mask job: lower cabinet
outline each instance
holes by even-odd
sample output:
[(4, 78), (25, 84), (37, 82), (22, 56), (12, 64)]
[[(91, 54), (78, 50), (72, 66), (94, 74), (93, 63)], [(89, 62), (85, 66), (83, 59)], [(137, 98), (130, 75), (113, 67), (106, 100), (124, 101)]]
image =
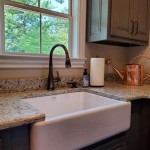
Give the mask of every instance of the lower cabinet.
[(29, 134), (29, 125), (25, 125), (21, 126), (8, 129), (2, 130), (0, 132), (0, 150), (28, 150), (30, 149)]
[(126, 134), (126, 150), (150, 150), (150, 100), (148, 99), (142, 99), (140, 100), (133, 100), (132, 103), (132, 107), (131, 126), (129, 130)]

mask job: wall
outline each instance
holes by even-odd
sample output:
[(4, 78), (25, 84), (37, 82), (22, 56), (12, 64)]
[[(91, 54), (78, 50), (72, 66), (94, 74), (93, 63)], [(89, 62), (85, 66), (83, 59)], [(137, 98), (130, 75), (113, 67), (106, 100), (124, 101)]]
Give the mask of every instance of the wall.
[[(8, 79), (23, 78), (47, 78), (48, 76), (48, 69), (16, 69), (6, 70), (2, 69), (4, 70), (0, 70), (0, 79)], [(61, 77), (62, 76), (81, 76), (82, 74), (82, 69), (54, 69), (54, 77), (55, 75), (55, 71), (58, 70)]]
[[(89, 68), (90, 64), (90, 58), (93, 57), (100, 56), (98, 57), (107, 58), (111, 58), (113, 63), (113, 65), (115, 65), (118, 69), (122, 70), (125, 63), (126, 65), (127, 61), (127, 57), (128, 49), (124, 47), (115, 46), (103, 45), (95, 44), (91, 44), (87, 43), (86, 46), (86, 56), (88, 59), (86, 66)], [(114, 71), (111, 68), (111, 67), (106, 66), (106, 71), (107, 73), (111, 73)]]
[[(138, 55), (144, 55), (150, 57), (150, 45), (147, 47), (142, 47), (144, 46), (138, 47), (130, 48), (127, 54), (128, 60), (128, 62), (134, 57)], [(142, 58), (135, 59), (135, 61), (133, 62), (137, 63), (144, 64), (145, 71), (146, 75), (148, 73), (150, 73), (150, 60), (146, 59), (141, 57)]]

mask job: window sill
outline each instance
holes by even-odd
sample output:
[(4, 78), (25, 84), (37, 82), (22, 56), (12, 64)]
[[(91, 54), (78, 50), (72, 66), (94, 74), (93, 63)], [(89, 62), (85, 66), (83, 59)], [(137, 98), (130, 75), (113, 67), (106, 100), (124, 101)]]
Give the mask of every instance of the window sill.
[[(48, 68), (49, 60), (49, 56), (30, 56), (25, 56), (19, 55), (21, 56), (15, 55), (0, 55), (0, 69), (46, 69)], [(71, 58), (71, 62), (72, 68), (80, 69), (84, 67), (84, 64), (86, 59), (78, 58)], [(53, 57), (53, 67), (56, 68), (65, 68), (65, 58), (63, 57)]]

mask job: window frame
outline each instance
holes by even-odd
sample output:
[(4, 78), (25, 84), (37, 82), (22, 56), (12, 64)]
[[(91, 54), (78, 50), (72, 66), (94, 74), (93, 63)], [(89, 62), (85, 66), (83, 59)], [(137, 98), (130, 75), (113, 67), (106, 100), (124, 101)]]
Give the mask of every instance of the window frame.
[[(21, 10), (27, 12), (31, 12), (39, 14), (40, 18), (40, 20), (42, 19), (42, 15), (45, 15), (51, 17), (63, 19), (65, 20), (66, 18), (69, 22), (69, 28), (68, 39), (70, 39), (70, 41), (68, 41), (68, 49), (70, 54), (72, 54), (72, 47), (70, 43), (72, 42), (70, 42), (72, 39), (72, 19), (73, 21), (72, 16), (72, 2), (71, 0), (69, 4), (71, 9), (70, 8), (68, 14), (66, 14), (50, 10), (34, 6), (32, 6), (28, 5), (13, 1), (6, 0), (2, 0), (2, 6), (3, 4), (2, 12), (4, 17), (4, 6), (4, 5), (11, 8), (12, 6), (12, 9)], [(42, 41), (40, 39), (40, 47), (40, 53), (24, 53), (10, 52), (6, 52), (5, 50), (5, 40), (2, 44), (4, 45), (3, 47), (3, 51), (2, 52), (3, 54), (14, 55), (41, 55), (45, 56), (48, 54), (42, 54)], [(40, 38), (41, 39), (42, 38), (41, 29), (41, 21), (40, 22)], [(5, 32), (4, 23), (4, 18), (3, 19), (3, 28)], [(60, 57), (63, 55), (57, 55), (56, 56)], [(3, 34), (4, 35), (4, 39), (5, 39), (5, 35)]]
[[(71, 11), (72, 17), (71, 16), (72, 22), (70, 24), (72, 27), (72, 29), (69, 36), (73, 38), (70, 40), (71, 50), (69, 53), (71, 58), (72, 64), (72, 68), (83, 68), (86, 59), (85, 58), (85, 46), (86, 22), (86, 0), (72, 0), (71, 6), (72, 5), (73, 6), (72, 13)], [(44, 54), (29, 54), (31, 55), (25, 54), (11, 54), (7, 52), (6, 54), (4, 51), (4, 42), (5, 44), (4, 38), (5, 34), (4, 33), (4, 21), (0, 21), (0, 69), (4, 69), (21, 68), (48, 68), (48, 64), (49, 56)], [(58, 56), (58, 55), (53, 57), (54, 61), (54, 68), (64, 68), (64, 56)], [(0, 1), (0, 20), (4, 20), (3, 10), (4, 10), (4, 0)], [(21, 4), (20, 4), (17, 5), (22, 5), (23, 8), (25, 6)], [(49, 11), (55, 13), (54, 11), (48, 10)], [(7, 1), (7, 4), (11, 2)], [(42, 61), (41, 64), (38, 62)], [(15, 3), (17, 2), (13, 2), (13, 4)]]

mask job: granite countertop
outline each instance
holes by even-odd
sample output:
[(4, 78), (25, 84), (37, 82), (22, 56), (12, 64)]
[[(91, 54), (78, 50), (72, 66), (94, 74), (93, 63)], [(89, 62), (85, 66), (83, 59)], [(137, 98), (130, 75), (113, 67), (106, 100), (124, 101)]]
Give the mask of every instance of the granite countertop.
[(138, 86), (128, 86), (120, 84), (114, 83), (107, 83), (106, 82), (105, 87), (95, 88), (91, 87), (87, 88), (78, 88), (74, 89), (68, 88), (59, 88), (53, 91), (41, 90), (31, 91), (11, 93), (12, 92), (6, 93), (0, 93), (0, 129), (4, 129), (21, 125), (26, 124), (33, 123), (39, 121), (41, 121), (45, 119), (45, 115), (38, 110), (34, 108), (30, 105), (22, 100), (20, 99), (27, 98), (36, 97), (60, 94), (71, 92), (78, 92), (83, 91), (88, 92), (107, 97), (117, 99), (117, 100), (128, 101), (144, 98), (150, 99), (150, 85)]
[(105, 87), (101, 88), (94, 88), (90, 87), (86, 90), (88, 90), (96, 94), (96, 93), (102, 96), (103, 96), (116, 99), (118, 100), (129, 101), (135, 100), (143, 98), (146, 99), (150, 99), (150, 85), (136, 86), (129, 86), (117, 83), (107, 83), (106, 82)]

